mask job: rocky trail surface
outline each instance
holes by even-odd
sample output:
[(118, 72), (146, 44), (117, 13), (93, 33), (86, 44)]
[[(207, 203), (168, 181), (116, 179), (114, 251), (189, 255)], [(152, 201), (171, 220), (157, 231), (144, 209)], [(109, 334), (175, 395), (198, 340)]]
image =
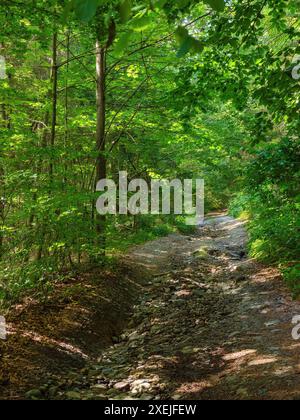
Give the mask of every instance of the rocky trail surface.
[(130, 326), (116, 341), (115, 345), (103, 352), (98, 362), (82, 370), (80, 376), (73, 377), (73, 388), (59, 394), (63, 398), (86, 399), (137, 399), (150, 400), (173, 399), (300, 399), (300, 342), (294, 341), (291, 335), (293, 315), (300, 314), (300, 304), (292, 301), (277, 271), (272, 268), (267, 268), (246, 257), (247, 236), (244, 223), (225, 216), (218, 216), (211, 219), (192, 236), (172, 235), (137, 248), (129, 255), (130, 261), (148, 278), (139, 303), (135, 307)]
[[(122, 333), (114, 337), (112, 346), (99, 350), (98, 354), (79, 367), (70, 368), (66, 371), (47, 374), (43, 385), (26, 393), (26, 398), (102, 400), (137, 399), (147, 400), (214, 399), (300, 399), (300, 342), (292, 339), (292, 320), (295, 315), (300, 315), (300, 304), (292, 300), (279, 274), (274, 268), (266, 267), (247, 257), (246, 252), (247, 236), (244, 222), (222, 215), (218, 215), (207, 220), (205, 225), (189, 236), (174, 234), (135, 248), (125, 259), (131, 273), (143, 280), (136, 283), (140, 297), (133, 310), (129, 325)], [(101, 324), (97, 324), (99, 329), (101, 335)]]

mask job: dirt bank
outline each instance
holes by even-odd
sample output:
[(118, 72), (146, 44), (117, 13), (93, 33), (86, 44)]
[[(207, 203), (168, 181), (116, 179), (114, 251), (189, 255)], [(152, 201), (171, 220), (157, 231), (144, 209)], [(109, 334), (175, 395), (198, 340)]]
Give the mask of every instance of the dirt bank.
[(113, 344), (114, 340), (123, 330), (127, 324), (132, 311), (133, 304), (141, 293), (143, 278), (141, 284), (127, 265), (121, 264), (112, 271), (101, 269), (90, 270), (86, 273), (78, 274), (63, 283), (58, 283), (44, 302), (33, 298), (29, 299), (10, 309), (6, 315), (8, 326), (8, 336), (6, 341), (0, 340), (0, 398), (20, 399), (30, 390), (42, 387), (49, 380), (54, 377), (64, 382), (64, 376), (68, 382), (68, 375), (73, 371), (77, 372), (89, 363), (97, 359), (101, 350)]

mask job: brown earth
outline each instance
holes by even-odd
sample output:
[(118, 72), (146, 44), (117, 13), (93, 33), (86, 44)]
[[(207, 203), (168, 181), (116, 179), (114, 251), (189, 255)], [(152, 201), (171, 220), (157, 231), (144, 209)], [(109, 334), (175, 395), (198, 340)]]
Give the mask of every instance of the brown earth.
[(56, 375), (61, 378), (66, 377), (66, 382), (71, 371), (76, 371), (97, 358), (101, 350), (113, 344), (114, 337), (119, 335), (128, 323), (133, 304), (136, 300), (142, 286), (134, 281), (134, 273), (124, 264), (114, 268), (114, 272), (102, 269), (93, 269), (86, 273), (79, 274), (55, 286), (53, 292), (42, 302), (37, 298), (25, 299), (22, 303), (11, 308), (6, 314), (7, 328), (7, 341), (0, 341), (0, 399), (22, 399), (29, 390), (38, 389), (44, 385), (48, 378)]
[[(6, 372), (0, 394), (9, 398), (23, 398), (28, 390), (27, 398), (38, 399), (185, 399), (232, 399), (287, 400), (300, 398), (300, 342), (292, 339), (292, 318), (300, 313), (300, 303), (292, 300), (277, 270), (260, 264), (246, 257), (247, 236), (244, 222), (222, 215), (211, 218), (191, 236), (173, 235), (139, 246), (124, 258), (126, 265), (115, 277), (110, 273), (90, 273), (91, 281), (84, 281), (85, 288), (73, 302), (62, 302), (62, 307), (51, 306), (46, 309), (32, 303), (10, 317), (10, 332), (4, 355)], [(130, 314), (133, 302), (136, 302), (128, 325), (123, 313)], [(32, 381), (40, 372), (44, 372), (40, 381)], [(79, 287), (78, 279), (73, 282)]]

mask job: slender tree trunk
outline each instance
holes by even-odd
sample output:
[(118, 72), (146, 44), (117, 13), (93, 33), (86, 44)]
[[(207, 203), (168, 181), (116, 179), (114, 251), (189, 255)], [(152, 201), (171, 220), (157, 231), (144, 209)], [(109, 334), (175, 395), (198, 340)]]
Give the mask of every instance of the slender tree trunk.
[[(106, 63), (106, 52), (105, 48), (101, 46), (98, 39), (96, 42), (96, 98), (97, 118), (96, 141), (96, 147), (98, 152), (96, 166), (96, 183), (100, 180), (106, 178), (107, 174), (107, 160), (105, 155), (106, 145), (105, 131), (106, 125), (106, 106), (105, 95)], [(105, 224), (106, 220), (105, 216), (97, 214), (96, 219), (96, 231), (98, 235), (98, 242), (101, 249), (105, 254)]]
[[(5, 172), (4, 168), (0, 163), (0, 228), (4, 227), (5, 221), (6, 200), (5, 193)], [(1, 126), (5, 129), (10, 129), (10, 120), (9, 116), (7, 112), (6, 106), (3, 102), (1, 105)], [(1, 259), (4, 252), (4, 234), (1, 229), (0, 234), (0, 259)], [(5, 48), (3, 43), (0, 43), (0, 53)]]
[[(70, 48), (70, 31), (68, 31), (66, 35), (66, 61), (67, 59), (66, 70), (65, 91), (65, 121), (64, 134), (64, 147), (66, 153), (68, 143), (69, 135), (68, 125), (69, 123), (69, 92), (68, 88), (69, 78), (69, 70)], [(64, 183), (66, 186), (67, 180), (67, 171), (68, 167), (67, 163), (65, 163), (64, 168)]]
[[(5, 181), (5, 176), (4, 169), (1, 165), (0, 168), (0, 228), (4, 227), (5, 217), (5, 203), (6, 205), (4, 193)], [(0, 259), (1, 259), (4, 252), (4, 235), (1, 229), (0, 233)]]
[[(50, 77), (52, 86), (49, 92), (49, 98), (50, 98), (52, 107), (51, 112), (51, 125), (50, 136), (46, 127), (43, 138), (42, 147), (50, 147), (50, 157), (49, 172), (50, 184), (53, 188), (54, 166), (54, 149), (56, 137), (57, 113), (57, 99), (58, 77), (57, 55), (58, 39), (56, 30), (53, 34), (52, 43), (52, 56), (51, 75)], [(37, 260), (41, 260), (43, 253), (44, 244), (46, 241), (46, 230), (44, 225), (45, 221), (44, 220), (42, 228), (42, 235), (43, 239), (39, 247), (37, 256)], [(45, 122), (47, 127), (50, 119), (50, 115), (48, 111), (45, 116)], [(53, 192), (50, 186), (49, 194), (53, 194)]]
[(57, 34), (56, 31), (53, 35), (52, 54), (52, 76), (51, 74), (52, 82), (52, 113), (51, 126), (50, 141), (51, 153), (49, 173), (51, 182), (53, 181), (54, 165), (53, 160), (53, 154), (54, 150), (56, 133), (57, 115), (57, 96), (58, 78), (57, 55)]
[[(1, 227), (3, 227), (5, 223), (5, 209), (6, 205), (5, 188), (5, 173), (4, 169), (0, 164), (0, 223)], [(2, 127), (6, 129), (10, 129), (10, 120), (8, 115), (6, 111), (6, 107), (5, 104), (1, 104), (1, 123)], [(0, 259), (3, 254), (4, 248), (4, 235), (1, 231), (0, 234)]]
[[(5, 172), (4, 167), (0, 165), (0, 227), (3, 227), (5, 223), (6, 215), (6, 208), (5, 185)], [(6, 110), (6, 108), (5, 104), (1, 104), (1, 123), (2, 127), (6, 129), (10, 129), (11, 128), (11, 124), (9, 116)], [(4, 252), (4, 235), (0, 230), (0, 258), (1, 258)]]

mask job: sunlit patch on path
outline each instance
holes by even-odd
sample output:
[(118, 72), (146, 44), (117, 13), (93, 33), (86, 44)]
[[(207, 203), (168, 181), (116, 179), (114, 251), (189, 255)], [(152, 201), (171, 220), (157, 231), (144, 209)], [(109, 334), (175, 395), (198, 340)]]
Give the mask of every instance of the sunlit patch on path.
[[(300, 305), (290, 299), (277, 271), (272, 268), (264, 267), (246, 257), (247, 236), (244, 222), (222, 215), (211, 218), (192, 236), (172, 235), (136, 248), (128, 256), (129, 263), (147, 277), (147, 284), (141, 295), (140, 302), (135, 308), (130, 327), (118, 339), (115, 345), (102, 353), (97, 364), (93, 364), (94, 373), (89, 380), (73, 397), (83, 399), (197, 399), (296, 399), (300, 397), (300, 380), (299, 347), (291, 338), (291, 321), (294, 313), (300, 313)], [(68, 395), (62, 392), (60, 398)]]

